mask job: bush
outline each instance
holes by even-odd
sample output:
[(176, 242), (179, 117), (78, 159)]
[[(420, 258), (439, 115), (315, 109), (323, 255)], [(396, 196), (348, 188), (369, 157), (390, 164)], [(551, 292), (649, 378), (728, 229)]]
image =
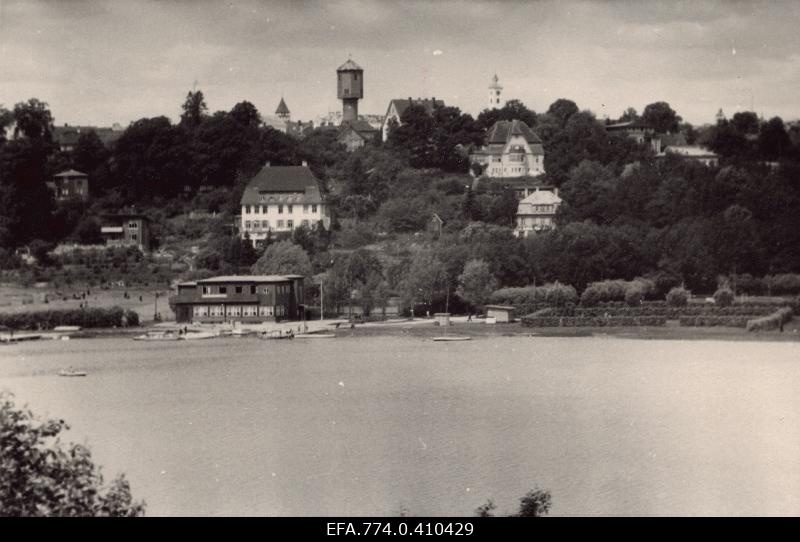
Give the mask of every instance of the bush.
[(59, 441), (59, 433), (70, 428), (61, 420), (38, 420), (28, 409), (17, 409), (9, 394), (0, 392), (0, 516), (37, 516), (42, 517), (75, 516), (136, 517), (144, 514), (144, 503), (133, 502), (128, 482), (121, 475), (106, 486), (99, 469), (93, 462), (88, 447), (72, 444), (66, 446)]
[(571, 303), (575, 304), (578, 300), (577, 293), (573, 287), (556, 282), (540, 286), (514, 287), (502, 288), (493, 292), (489, 299), (489, 304), (512, 305), (516, 310), (517, 314), (528, 314), (542, 308), (549, 307), (565, 307)]
[(628, 306), (635, 307), (641, 305), (644, 299), (645, 295), (644, 289), (637, 285), (633, 285), (628, 288), (625, 294), (625, 302)]
[(794, 311), (792, 307), (784, 307), (767, 316), (751, 320), (746, 323), (746, 328), (748, 332), (753, 331), (767, 331), (782, 328), (783, 324), (788, 322), (794, 317)]
[(681, 287), (671, 288), (666, 297), (666, 301), (668, 306), (675, 307), (683, 307), (687, 305), (690, 295), (688, 291)]
[(643, 278), (637, 278), (631, 281), (617, 280), (609, 280), (590, 283), (581, 295), (581, 305), (587, 307), (597, 306), (600, 302), (624, 302), (632, 306), (637, 305), (647, 297), (652, 295), (656, 292), (656, 288), (655, 284), (652, 280)]
[[(110, 308), (95, 308), (69, 309), (16, 313), (0, 314), (0, 325), (17, 330), (51, 329), (57, 326), (79, 326), (85, 328), (116, 327), (122, 325), (123, 317), (127, 318), (128, 325), (139, 325), (139, 315), (132, 311), (125, 312), (120, 306)], [(135, 324), (130, 322), (134, 320)]]
[(733, 291), (728, 288), (724, 287), (719, 289), (714, 293), (713, 297), (716, 305), (722, 307), (726, 307), (732, 305), (734, 301), (734, 295)]

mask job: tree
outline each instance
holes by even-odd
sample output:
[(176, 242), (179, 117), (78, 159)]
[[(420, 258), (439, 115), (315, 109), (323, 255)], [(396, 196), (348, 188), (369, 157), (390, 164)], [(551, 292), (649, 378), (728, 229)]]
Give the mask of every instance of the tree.
[(640, 118), (635, 108), (629, 106), (623, 113), (618, 120), (618, 122), (634, 122), (639, 120)]
[(307, 276), (311, 276), (312, 272), (311, 262), (306, 252), (299, 246), (289, 241), (281, 241), (267, 246), (263, 254), (253, 266), (251, 270), (253, 274), (297, 274)]
[(52, 137), (52, 133), (53, 119), (47, 103), (42, 102), (35, 98), (31, 98), (26, 102), (17, 103), (14, 108), (14, 120), (16, 121), (15, 136), (20, 133), (25, 137), (31, 139), (42, 140), (50, 142)]
[(74, 150), (72, 159), (75, 169), (91, 175), (102, 164), (106, 161), (110, 154), (94, 130), (91, 130), (80, 134)]
[(491, 273), (489, 265), (485, 261), (473, 259), (466, 262), (463, 272), (458, 279), (459, 284), (458, 291), (459, 296), (466, 301), (475, 306), (482, 306), (487, 302), (492, 292), (497, 289), (498, 284), (496, 279)]
[(549, 492), (544, 490), (536, 489), (530, 491), (520, 499), (520, 505), (517, 517), (540, 517), (545, 515), (549, 512), (552, 502), (551, 496)]
[(230, 111), (230, 115), (235, 121), (244, 126), (249, 127), (258, 127), (262, 122), (260, 114), (255, 106), (250, 101), (243, 101), (236, 104)]
[(144, 502), (133, 502), (128, 481), (121, 475), (106, 486), (99, 468), (93, 463), (89, 449), (84, 446), (72, 444), (66, 446), (59, 441), (59, 434), (70, 427), (62, 420), (38, 420), (29, 409), (18, 409), (9, 394), (0, 392), (0, 516), (82, 516), (131, 517), (144, 515)]
[(183, 113), (181, 115), (181, 119), (180, 124), (191, 128), (198, 127), (207, 111), (207, 108), (202, 91), (198, 90), (189, 92), (182, 106)]
[(103, 243), (103, 237), (101, 233), (101, 226), (92, 216), (85, 216), (78, 224), (75, 229), (73, 236), (79, 243), (88, 245), (99, 244)]
[(402, 298), (405, 306), (413, 308), (415, 304), (422, 303), (429, 307), (433, 305), (434, 300), (438, 297), (446, 283), (446, 271), (442, 263), (433, 251), (425, 250), (415, 255), (405, 276), (399, 286)]
[(792, 143), (787, 133), (783, 122), (780, 117), (773, 117), (762, 126), (759, 134), (757, 143), (759, 152), (763, 159), (767, 160), (776, 161), (789, 156), (792, 148)]
[(561, 98), (552, 103), (546, 112), (556, 118), (562, 127), (566, 125), (567, 121), (576, 113), (578, 113), (579, 109), (575, 102), (571, 100)]
[(670, 106), (667, 102), (660, 101), (646, 105), (642, 115), (642, 120), (646, 126), (658, 133), (671, 133), (676, 132), (682, 119)]
[(742, 111), (734, 114), (730, 122), (733, 128), (739, 133), (744, 135), (749, 134), (757, 134), (759, 131), (759, 120), (756, 113), (749, 111)]

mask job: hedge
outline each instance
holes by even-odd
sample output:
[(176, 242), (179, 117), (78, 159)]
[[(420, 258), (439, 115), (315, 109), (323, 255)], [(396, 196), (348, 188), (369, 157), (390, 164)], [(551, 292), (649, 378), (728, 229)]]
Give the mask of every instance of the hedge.
[(118, 307), (110, 308), (90, 308), (53, 310), (19, 313), (0, 314), (0, 325), (16, 330), (28, 330), (51, 329), (58, 326), (78, 326), (85, 328), (117, 327), (123, 325), (123, 318), (128, 326), (139, 326), (139, 316), (135, 311), (122, 309)]
[(715, 327), (719, 326), (728, 327), (737, 327), (744, 328), (748, 324), (749, 316), (714, 316), (702, 315), (700, 316), (684, 316), (679, 319), (681, 326), (704, 327)]
[(784, 324), (790, 321), (794, 315), (794, 310), (790, 307), (785, 307), (776, 311), (768, 316), (751, 320), (746, 323), (746, 327), (747, 331), (765, 331), (777, 329)]
[(645, 303), (637, 307), (619, 306), (595, 307), (591, 308), (577, 307), (571, 310), (567, 308), (551, 309), (550, 315), (555, 316), (600, 317), (610, 316), (608, 317), (625, 316), (631, 317), (642, 316), (660, 316), (670, 319), (678, 319), (682, 317), (713, 316), (746, 316), (750, 317), (767, 315), (775, 311), (775, 305), (755, 304), (741, 304), (725, 307), (721, 307), (714, 305), (690, 305), (682, 307), (669, 307), (663, 304)]
[(489, 304), (506, 305), (512, 305), (518, 314), (528, 314), (537, 309), (548, 307), (564, 307), (568, 305), (577, 303), (578, 298), (577, 293), (573, 287), (556, 282), (542, 286), (512, 287), (498, 289), (490, 295)]
[(641, 278), (637, 278), (632, 281), (618, 280), (609, 280), (594, 282), (590, 283), (582, 293), (580, 299), (580, 305), (587, 307), (592, 307), (604, 302), (625, 302), (630, 305), (635, 305), (648, 296), (653, 295), (656, 290), (655, 285), (651, 280)]
[(537, 316), (529, 315), (521, 318), (522, 325), (526, 327), (627, 327), (650, 326), (663, 326), (666, 322), (666, 318), (655, 316), (627, 317), (567, 317)]

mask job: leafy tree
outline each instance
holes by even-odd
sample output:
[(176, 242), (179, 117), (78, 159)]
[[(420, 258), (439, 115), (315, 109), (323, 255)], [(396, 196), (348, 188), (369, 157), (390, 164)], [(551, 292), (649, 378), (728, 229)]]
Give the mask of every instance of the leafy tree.
[(760, 125), (758, 117), (756, 113), (749, 111), (744, 111), (742, 112), (738, 112), (734, 114), (730, 122), (731, 126), (740, 134), (758, 134)]
[(787, 133), (783, 122), (780, 117), (773, 117), (762, 126), (759, 134), (757, 143), (759, 152), (763, 159), (775, 161), (789, 156), (792, 148), (792, 144)]
[(426, 108), (420, 105), (412, 104), (401, 114), (401, 125), (390, 131), (388, 143), (392, 147), (408, 155), (411, 165), (415, 167), (429, 167), (434, 160), (435, 149), (433, 139), (434, 121)]
[(597, 162), (584, 160), (570, 172), (568, 181), (563, 185), (560, 193), (564, 202), (559, 210), (559, 220), (565, 223), (576, 221), (591, 220), (598, 224), (607, 224), (612, 222), (617, 215), (616, 210), (616, 178), (611, 170)]
[(78, 223), (72, 236), (80, 243), (89, 245), (96, 244), (101, 244), (103, 240), (100, 223), (91, 216), (86, 216)]
[(255, 106), (250, 101), (242, 101), (233, 106), (229, 114), (233, 120), (246, 127), (259, 127), (262, 121), (260, 114)]
[(306, 276), (311, 276), (312, 272), (311, 262), (306, 252), (299, 246), (289, 241), (282, 241), (271, 244), (267, 247), (262, 255), (252, 267), (251, 272), (254, 274), (298, 274)]
[(91, 130), (80, 135), (74, 150), (72, 158), (75, 169), (88, 174), (93, 178), (93, 172), (107, 160), (110, 154), (94, 130)]
[(561, 126), (565, 126), (567, 122), (574, 114), (578, 113), (579, 109), (575, 102), (571, 100), (561, 98), (552, 103), (548, 108), (547, 113), (557, 119)]
[(644, 110), (642, 116), (642, 120), (646, 126), (651, 128), (658, 133), (672, 133), (677, 132), (679, 124), (682, 119), (670, 106), (667, 102), (659, 101), (647, 105)]
[(446, 271), (442, 263), (434, 252), (429, 250), (423, 250), (414, 256), (407, 273), (399, 285), (402, 299), (405, 306), (412, 307), (418, 303), (422, 303), (429, 307), (433, 305), (434, 301), (441, 293), (446, 284)]
[(524, 103), (519, 100), (513, 99), (506, 102), (506, 103), (501, 109), (487, 109), (481, 112), (475, 122), (476, 127), (480, 130), (486, 130), (492, 127), (498, 120), (520, 120), (526, 123), (530, 128), (534, 128), (537, 123), (537, 116), (534, 111), (526, 107)]
[(121, 475), (106, 485), (98, 467), (93, 463), (90, 452), (85, 446), (73, 444), (66, 446), (59, 441), (60, 433), (69, 428), (63, 420), (38, 420), (29, 409), (18, 409), (8, 393), (0, 393), (0, 516), (86, 516), (131, 517), (144, 515), (144, 502), (133, 502), (128, 481)]
[(26, 102), (20, 102), (15, 105), (13, 115), (16, 122), (15, 132), (15, 136), (21, 133), (26, 138), (50, 142), (52, 139), (53, 118), (46, 102), (42, 102), (35, 98), (31, 98)]
[(189, 92), (182, 106), (183, 113), (181, 115), (180, 125), (192, 128), (199, 126), (202, 121), (204, 116), (207, 112), (207, 108), (202, 91), (198, 90)]
[(492, 292), (497, 288), (498, 284), (496, 278), (492, 275), (489, 265), (485, 262), (481, 260), (470, 260), (465, 263), (464, 269), (458, 280), (459, 284), (458, 291), (459, 296), (474, 306), (482, 306), (487, 302)]
[(640, 119), (639, 115), (635, 108), (629, 106), (623, 113), (618, 120), (618, 122), (627, 122), (636, 121)]
[(520, 505), (517, 517), (540, 517), (548, 514), (551, 507), (552, 501), (550, 493), (544, 490), (535, 489), (530, 491), (520, 499)]
[(494, 198), (488, 209), (488, 221), (492, 222), (501, 226), (514, 228), (516, 221), (516, 215), (519, 205), (519, 201), (515, 193), (511, 190), (506, 189), (502, 191), (499, 197)]

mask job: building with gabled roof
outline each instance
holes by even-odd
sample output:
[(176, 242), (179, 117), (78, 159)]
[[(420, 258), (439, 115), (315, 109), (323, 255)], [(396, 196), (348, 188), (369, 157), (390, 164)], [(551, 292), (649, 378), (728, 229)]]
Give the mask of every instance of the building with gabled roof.
[(541, 139), (522, 121), (517, 119), (508, 121), (497, 121), (487, 132), (484, 146), (470, 154), (470, 163), (479, 165), (482, 170), (482, 175), (493, 178), (500, 177), (509, 177), (537, 176), (545, 173), (544, 162), (544, 151)]
[(525, 198), (519, 203), (516, 217), (517, 223), (515, 230), (515, 236), (526, 237), (531, 234), (555, 228), (555, 216), (562, 202), (561, 198), (558, 195), (558, 188), (550, 190), (536, 190)]
[(346, 149), (351, 152), (368, 144), (377, 143), (380, 131), (374, 128), (367, 120), (358, 119), (353, 121), (343, 121), (339, 128), (339, 132), (338, 141), (345, 146)]
[(247, 185), (241, 199), (240, 236), (250, 238), (255, 246), (271, 235), (288, 235), (299, 226), (330, 228), (330, 214), (320, 189), (320, 183), (304, 161), (302, 166), (272, 166), (268, 163), (255, 175)]
[(88, 201), (89, 197), (89, 191), (88, 174), (71, 169), (54, 175), (52, 179), (46, 182), (46, 184), (53, 194), (56, 201), (74, 200)]
[(387, 141), (389, 132), (390, 123), (393, 119), (400, 127), (402, 114), (412, 105), (424, 107), (429, 114), (433, 113), (434, 109), (445, 106), (444, 100), (438, 100), (434, 97), (429, 99), (425, 98), (419, 98), (413, 99), (410, 97), (406, 99), (394, 99), (390, 100), (388, 107), (381, 126), (381, 136), (383, 141)]

